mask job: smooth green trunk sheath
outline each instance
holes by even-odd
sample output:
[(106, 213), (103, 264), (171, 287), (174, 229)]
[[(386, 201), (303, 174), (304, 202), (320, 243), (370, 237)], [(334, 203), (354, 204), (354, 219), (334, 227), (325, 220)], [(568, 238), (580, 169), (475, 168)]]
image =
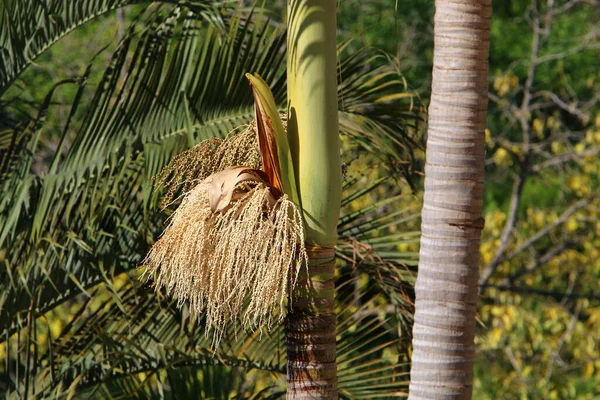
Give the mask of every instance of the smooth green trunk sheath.
[(288, 132), (305, 226), (309, 262), (308, 273), (301, 277), (293, 294), (287, 321), (288, 376), (287, 399), (337, 399), (337, 380), (335, 356), (334, 272), (335, 268), (334, 247), (337, 235), (336, 230), (339, 216), (341, 192), (341, 172), (339, 150), (336, 69), (336, 4), (334, 0), (290, 0), (288, 11)]
[(289, 2), (288, 43), (288, 131), (299, 189), (301, 203), (307, 228), (307, 241), (323, 246), (333, 245), (336, 241), (341, 195), (341, 171), (339, 151), (337, 90), (336, 75), (336, 31), (335, 0), (293, 0)]

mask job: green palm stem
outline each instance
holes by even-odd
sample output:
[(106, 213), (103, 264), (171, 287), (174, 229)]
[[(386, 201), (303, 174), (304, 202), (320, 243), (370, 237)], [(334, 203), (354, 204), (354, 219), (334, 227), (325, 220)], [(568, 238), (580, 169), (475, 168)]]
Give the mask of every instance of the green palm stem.
[(287, 399), (337, 399), (337, 383), (335, 346), (336, 338), (334, 303), (334, 247), (337, 236), (336, 228), (339, 216), (341, 193), (341, 171), (339, 151), (336, 69), (336, 9), (334, 0), (290, 0), (288, 12), (288, 64), (287, 68), (288, 86), (288, 131), (305, 225), (307, 248), (309, 259), (308, 273), (300, 277), (292, 298), (286, 324), (288, 364)]

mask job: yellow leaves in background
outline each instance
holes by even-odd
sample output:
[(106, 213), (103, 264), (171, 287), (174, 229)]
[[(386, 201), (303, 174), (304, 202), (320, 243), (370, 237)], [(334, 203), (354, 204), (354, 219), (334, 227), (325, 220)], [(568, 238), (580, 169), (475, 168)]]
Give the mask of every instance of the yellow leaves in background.
[(492, 348), (495, 348), (500, 347), (500, 341), (503, 335), (503, 329), (499, 328), (494, 328), (490, 330), (489, 331), (487, 335), (487, 345)]
[(492, 147), (494, 143), (494, 141), (490, 130), (486, 128), (485, 131), (485, 140), (486, 144), (488, 147)]
[(544, 128), (545, 126), (544, 121), (538, 118), (535, 118), (532, 124), (533, 130), (539, 139), (543, 139), (544, 137)]
[(584, 141), (589, 144), (600, 144), (600, 129), (589, 129), (586, 133), (586, 135)]
[(495, 79), (493, 85), (495, 89), (499, 96), (504, 97), (513, 90), (517, 88), (519, 84), (519, 80), (515, 74), (511, 72), (507, 72), (506, 74), (500, 75)]
[(489, 328), (486, 334), (483, 338), (480, 338), (481, 342), (479, 345), (481, 349), (491, 349), (503, 347), (506, 343), (508, 339), (507, 335), (514, 329), (515, 323), (519, 323), (518, 312), (515, 306), (507, 305), (487, 305), (480, 308), (480, 317), (490, 322)]
[(550, 146), (551, 150), (553, 154), (561, 154), (564, 152), (565, 148), (562, 142), (557, 141), (553, 141)]
[(513, 159), (512, 157), (507, 150), (503, 148), (500, 148), (494, 153), (493, 158), (494, 162), (499, 166), (506, 167), (513, 165)]
[(591, 183), (591, 178), (587, 175), (580, 174), (582, 175), (578, 175), (572, 176), (567, 179), (566, 186), (576, 194), (577, 196), (582, 197), (589, 195), (591, 192), (592, 187)]
[(488, 265), (492, 260), (496, 250), (499, 244), (499, 240), (495, 240), (493, 241), (487, 241), (482, 243), (480, 247), (481, 260), (481, 264)]
[(482, 265), (486, 265), (490, 263), (500, 243), (499, 238), (506, 219), (506, 215), (503, 211), (496, 209), (485, 214), (485, 223), (482, 242), (480, 248), (480, 261)]
[[(506, 362), (519, 369), (516, 373), (506, 375), (502, 385), (520, 388), (524, 385), (532, 385), (539, 384), (540, 393), (546, 393), (545, 398), (560, 398), (564, 398), (564, 393), (548, 385), (547, 381), (539, 381), (548, 373), (550, 366), (554, 364), (554, 373), (561, 373), (555, 362), (557, 358), (571, 361), (580, 360), (576, 365), (582, 376), (600, 378), (600, 360), (597, 360), (597, 355), (600, 350), (600, 307), (586, 307), (586, 300), (579, 300), (576, 309), (582, 310), (576, 318), (566, 306), (557, 303), (539, 302), (534, 310), (525, 308), (520, 303), (527, 300), (513, 293), (503, 304), (488, 304), (481, 307), (480, 317), (491, 324), (477, 336), (477, 344), (482, 354), (491, 353), (497, 354), (496, 363), (506, 355)], [(525, 382), (521, 378), (531, 378), (532, 382)], [(512, 357), (512, 361), (507, 360)]]
[(549, 116), (546, 121), (546, 125), (549, 129), (556, 130), (560, 128), (561, 124), (560, 120), (557, 118), (553, 116)]
[(571, 232), (573, 232), (577, 230), (578, 226), (578, 224), (576, 220), (572, 218), (571, 218), (567, 221), (566, 226), (567, 230)]
[(586, 147), (585, 143), (578, 143), (574, 146), (574, 150), (576, 154), (580, 154), (584, 152), (586, 148)]
[(526, 212), (527, 216), (527, 221), (530, 225), (536, 229), (540, 229), (549, 222), (549, 217), (551, 217), (550, 213), (544, 210), (540, 210), (536, 209), (528, 208)]
[[(520, 393), (527, 398), (534, 392), (538, 398), (552, 399), (579, 398), (582, 389), (565, 381), (566, 377), (581, 376), (581, 382), (600, 382), (600, 360), (596, 359), (600, 351), (600, 308), (597, 303), (585, 299), (557, 300), (536, 294), (520, 294), (489, 288), (484, 296), (488, 301), (480, 305), (479, 317), (485, 327), (479, 327), (477, 339), (478, 353), (478, 368), (485, 369), (487, 376), (503, 376), (498, 385), (518, 399)], [(572, 293), (595, 294), (600, 275), (600, 203), (596, 199), (591, 206), (579, 210), (553, 229), (548, 237), (535, 245), (535, 253), (524, 252), (498, 266), (494, 283), (504, 284), (503, 279), (527, 267), (559, 245), (564, 238), (578, 238), (578, 246), (563, 250), (540, 269), (522, 276), (514, 282), (515, 287), (534, 288), (551, 292), (564, 292), (561, 281), (565, 286), (573, 284)], [(571, 165), (559, 179), (552, 181), (543, 173), (539, 177), (546, 185), (559, 185), (561, 189), (557, 193), (560, 197), (553, 202), (536, 202), (537, 198), (527, 199), (526, 207), (520, 212), (516, 229), (507, 249), (509, 254), (533, 235), (556, 221), (565, 210), (564, 198), (585, 197), (597, 190), (598, 174), (586, 173), (585, 165), (600, 166), (597, 155), (592, 160), (584, 158)], [(504, 207), (486, 211), (486, 222), (481, 245), (481, 266), (488, 265), (497, 251), (506, 216)], [(577, 143), (555, 142), (552, 149), (564, 154), (571, 154), (575, 151), (585, 151), (594, 145), (596, 131), (588, 132), (584, 150)], [(482, 388), (491, 383), (478, 376), (474, 386)], [(531, 122), (540, 129), (541, 123)]]
[(586, 363), (584, 368), (583, 369), (583, 375), (587, 377), (591, 377), (593, 374), (595, 369), (594, 366), (594, 362), (590, 361)]
[(489, 231), (493, 235), (499, 235), (506, 221), (506, 214), (502, 211), (497, 209), (487, 213), (485, 216), (486, 221), (485, 224), (485, 229)]

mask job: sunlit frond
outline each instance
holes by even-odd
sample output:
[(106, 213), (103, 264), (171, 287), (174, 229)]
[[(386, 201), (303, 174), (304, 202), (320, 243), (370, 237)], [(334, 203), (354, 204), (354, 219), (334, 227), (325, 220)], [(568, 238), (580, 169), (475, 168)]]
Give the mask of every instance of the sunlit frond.
[[(143, 0), (82, 0), (72, 1), (50, 0), (3, 0), (0, 4), (0, 57), (0, 96), (8, 89), (13, 81), (42, 53), (70, 32), (85, 23), (118, 8), (141, 3), (148, 3)], [(193, 11), (204, 19), (218, 26), (224, 27), (223, 15), (220, 11), (227, 5), (227, 1), (189, 0), (162, 0), (159, 2), (181, 5)]]
[[(83, 96), (76, 96), (68, 126), (64, 130), (55, 155), (47, 165), (35, 157), (44, 132), (44, 116), (52, 111), (50, 94), (36, 119), (0, 136), (0, 329), (2, 346), (6, 345), (7, 389), (15, 393), (44, 393), (50, 395), (79, 390), (107, 390), (111, 382), (120, 382), (122, 391), (145, 391), (150, 386), (168, 391), (170, 375), (184, 367), (198, 370), (211, 365), (265, 371), (279, 386), (285, 363), (282, 331), (264, 335), (227, 331), (218, 354), (213, 354), (200, 326), (191, 323), (189, 312), (136, 283), (135, 269), (159, 235), (166, 215), (161, 214), (161, 192), (153, 189), (151, 179), (176, 155), (208, 137), (223, 137), (254, 119), (252, 93), (243, 74), (257, 71), (269, 85), (280, 108), (285, 105), (285, 32), (249, 15), (231, 17), (225, 27), (205, 23), (205, 17), (184, 8), (173, 8), (169, 14), (152, 13), (141, 29), (130, 29), (114, 54), (90, 104), (83, 104)], [(362, 153), (391, 167), (374, 181), (350, 177), (345, 188), (344, 215), (339, 225), (338, 332), (341, 395), (356, 398), (385, 397), (390, 390), (400, 393), (406, 388), (404, 370), (395, 369), (408, 334), (413, 255), (399, 250), (398, 244), (416, 240), (414, 234), (400, 234), (403, 224), (415, 215), (402, 207), (402, 196), (388, 196), (393, 186), (385, 176), (400, 170), (410, 174), (411, 126), (419, 120), (411, 95), (389, 97), (389, 91), (406, 93), (402, 79), (384, 60), (367, 51), (340, 62), (340, 110), (341, 132), (349, 143), (349, 158)], [(67, 312), (72, 323), (53, 334), (47, 320), (53, 312)], [(85, 77), (60, 84), (75, 84), (82, 91), (86, 84)], [(375, 70), (362, 69), (364, 63), (373, 63)]]

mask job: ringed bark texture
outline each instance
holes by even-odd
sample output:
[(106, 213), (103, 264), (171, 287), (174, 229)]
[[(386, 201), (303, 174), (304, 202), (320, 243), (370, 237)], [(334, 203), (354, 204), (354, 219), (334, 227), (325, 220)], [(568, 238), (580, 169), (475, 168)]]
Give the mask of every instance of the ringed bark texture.
[(286, 321), (287, 351), (288, 360), (287, 369), (287, 399), (305, 400), (314, 399), (337, 399), (336, 348), (336, 319), (334, 311), (334, 279), (335, 255), (333, 249), (307, 246), (309, 261), (308, 275), (303, 270), (299, 277)]
[(484, 175), (485, 124), (487, 111), (489, 32), (492, 11), (491, 0), (436, 0), (436, 12), (434, 22), (434, 59), (425, 172), (425, 185), (419, 270), (416, 285), (416, 308), (413, 332), (413, 350), (409, 399), (470, 399), (472, 394), (475, 321), (478, 290), (478, 270), (480, 237), (483, 226), (482, 212)]

